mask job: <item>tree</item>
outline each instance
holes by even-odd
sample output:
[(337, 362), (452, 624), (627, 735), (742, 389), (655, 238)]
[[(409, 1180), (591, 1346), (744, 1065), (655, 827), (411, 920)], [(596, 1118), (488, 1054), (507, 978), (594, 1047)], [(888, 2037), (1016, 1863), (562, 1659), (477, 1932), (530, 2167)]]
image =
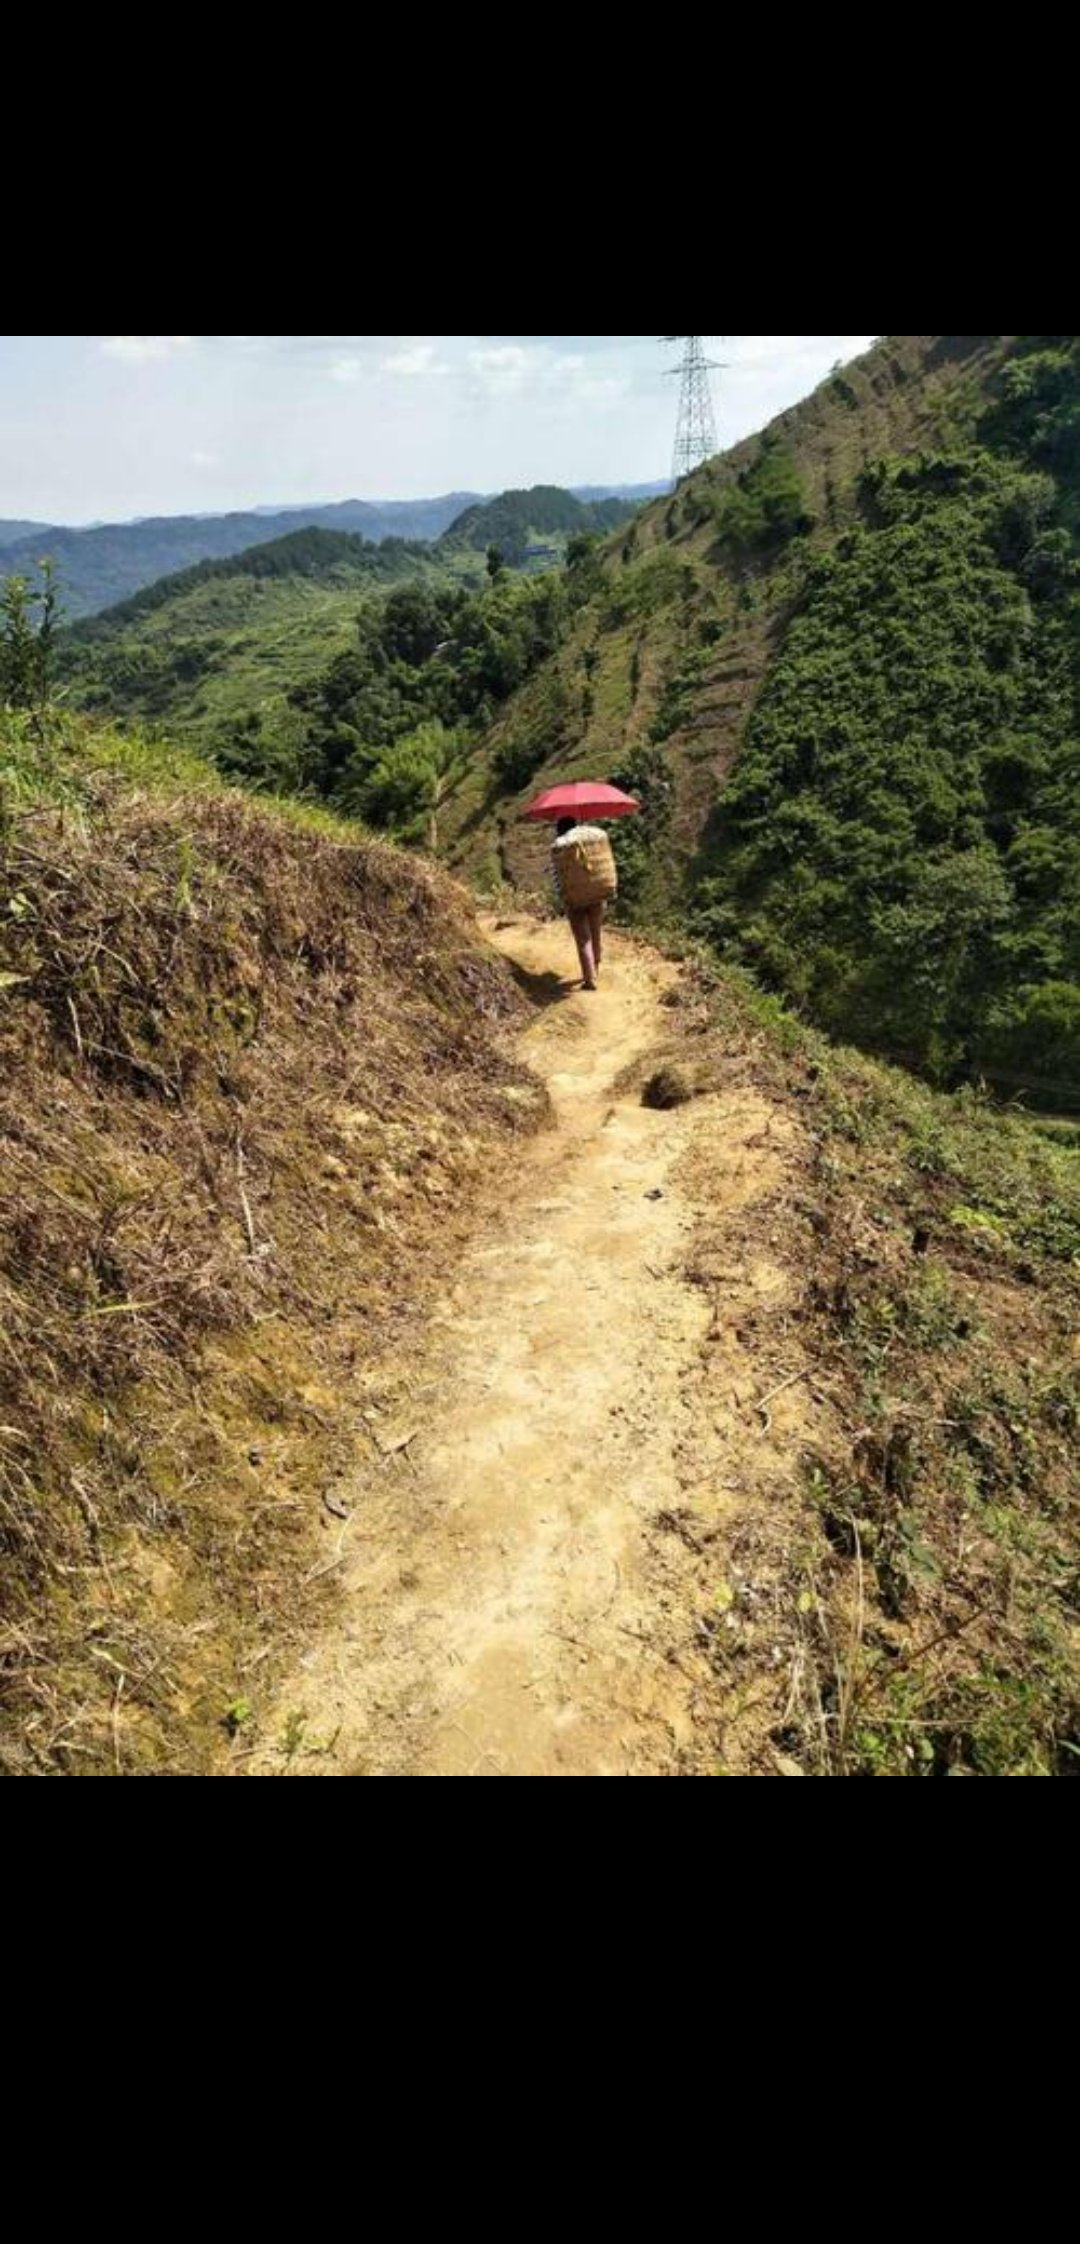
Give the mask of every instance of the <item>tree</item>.
[[(975, 445), (962, 452), (879, 461), (860, 480), (860, 519), (806, 561), (783, 639), (745, 726), (741, 751), (694, 868), (693, 909), (698, 929), (810, 1010), (829, 1031), (890, 1052), (948, 1082), (975, 1065), (1006, 1069), (1011, 1038), (1018, 1066), (1044, 1046), (1055, 1058), (1038, 1072), (1067, 1079), (1076, 1050), (1063, 989), (1080, 981), (1080, 796), (1076, 726), (1080, 664), (1074, 545), (1049, 478)], [(781, 448), (773, 447), (765, 471), (732, 488), (739, 506), (784, 514), (792, 495)]]
[(569, 570), (578, 571), (591, 560), (597, 549), (600, 541), (595, 534), (587, 532), (578, 532), (569, 539), (566, 550), (566, 563)]
[[(41, 720), (50, 696), (52, 660), (59, 615), (56, 573), (51, 560), (40, 562), (41, 586), (33, 591), (27, 578), (15, 575), (6, 579), (0, 589), (0, 702), (30, 711)], [(40, 611), (35, 623), (34, 610)]]
[(460, 744), (458, 736), (436, 720), (422, 724), (384, 751), (372, 768), (359, 775), (359, 784), (350, 784), (349, 775), (341, 791), (343, 802), (371, 825), (394, 833), (400, 839), (414, 842), (425, 840), (433, 847), (437, 837), (434, 823), (447, 769)]

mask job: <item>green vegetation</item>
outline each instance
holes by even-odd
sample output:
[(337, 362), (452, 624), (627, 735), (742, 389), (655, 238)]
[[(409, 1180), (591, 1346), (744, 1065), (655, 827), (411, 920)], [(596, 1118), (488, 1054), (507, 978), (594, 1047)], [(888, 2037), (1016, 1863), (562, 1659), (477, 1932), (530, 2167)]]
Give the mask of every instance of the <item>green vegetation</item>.
[(767, 555), (793, 537), (807, 532), (813, 526), (795, 456), (774, 432), (765, 432), (752, 464), (738, 472), (733, 483), (723, 485), (711, 500), (705, 492), (690, 493), (687, 514), (691, 521), (702, 518), (699, 509), (708, 509), (715, 527), (718, 554), (742, 557)]
[[(490, 502), (471, 492), (456, 492), (429, 499), (372, 503), (359, 500), (221, 515), (169, 517), (75, 529), (16, 520), (0, 521), (0, 544), (13, 570), (28, 575), (47, 554), (63, 582), (66, 608), (72, 617), (86, 617), (125, 601), (138, 590), (209, 558), (224, 559), (309, 528), (354, 535), (369, 543), (416, 541), (432, 544), (463, 520), (467, 526), (501, 501)], [(509, 494), (511, 501), (532, 500), (531, 521), (525, 525), (515, 504), (504, 515), (512, 551), (520, 529), (533, 527), (538, 537), (561, 538), (576, 527), (606, 529), (628, 517), (636, 502), (633, 495), (603, 498), (540, 487), (533, 493)], [(458, 545), (483, 547), (500, 533), (495, 526), (476, 537), (468, 526)]]
[[(464, 768), (498, 705), (559, 644), (573, 595), (559, 578), (520, 579), (496, 572), (481, 591), (436, 582), (404, 584), (360, 613), (353, 646), (310, 682), (293, 688), (288, 697), (294, 720), (289, 783), (360, 814), (404, 838), (415, 839), (441, 790), (439, 783)], [(263, 764), (257, 737), (249, 750), (244, 742), (215, 744), (219, 759), (233, 772), (259, 784), (277, 775)], [(535, 752), (526, 740), (511, 750), (523, 770)], [(550, 694), (543, 706), (546, 722), (556, 722)], [(551, 733), (545, 732), (543, 753), (551, 746)]]
[[(138, 724), (159, 723), (210, 757), (229, 777), (259, 789), (327, 799), (408, 841), (435, 843), (437, 806), (452, 792), (499, 705), (560, 642), (566, 619), (598, 585), (593, 521), (606, 519), (604, 501), (584, 506), (566, 493), (540, 492), (538, 512), (570, 523), (567, 582), (551, 571), (535, 582), (509, 570), (497, 545), (489, 547), (485, 573), (465, 534), (434, 549), (390, 539), (375, 547), (358, 538), (310, 527), (228, 559), (212, 559), (146, 588), (106, 614), (80, 621), (62, 637), (59, 654), (65, 694), (73, 706)], [(541, 734), (506, 744), (497, 774), (532, 768), (568, 728), (569, 711), (557, 717), (558, 690), (540, 701)]]
[[(249, 786), (329, 801), (473, 868), (499, 862), (531, 881), (533, 840), (516, 829), (512, 808), (537, 783), (593, 771), (638, 787), (646, 818), (618, 835), (625, 909), (645, 924), (692, 927), (837, 1035), (894, 1055), (943, 1084), (978, 1075), (1047, 1109), (1075, 1106), (1080, 1085), (1080, 745), (1080, 379), (1075, 338), (888, 338), (779, 421), (600, 539), (625, 502), (585, 507), (573, 495), (540, 487), (467, 508), (432, 548), (301, 530), (234, 559), (210, 561), (61, 636), (56, 653), (71, 704), (167, 727)], [(558, 546), (566, 565), (531, 577), (519, 565), (533, 540)]]
[(497, 820), (505, 860), (527, 877), (529, 842), (517, 834), (507, 800), (527, 787), (589, 770), (637, 783), (648, 804), (644, 824), (619, 836), (624, 906), (643, 925), (691, 928), (836, 1035), (893, 1055), (941, 1084), (980, 1077), (1043, 1108), (1075, 1109), (1080, 1095), (1080, 348), (1075, 337), (889, 337), (809, 398), (637, 515), (630, 532), (594, 549), (575, 571), (581, 591), (558, 649), (499, 709), (480, 752), (492, 782), (486, 802), (478, 773), (458, 793), (463, 815), (450, 845), (466, 864), (483, 862)]
[(351, 536), (316, 529), (302, 531), (226, 561), (207, 561), (147, 588), (116, 609), (77, 624), (59, 636), (57, 670), (70, 705), (138, 724), (154, 721), (205, 749), (235, 729), (277, 741), (283, 784), (289, 781), (284, 749), (293, 734), (286, 696), (291, 686), (314, 674), (352, 639), (357, 609), (387, 584), (443, 571), (434, 569), (428, 548), (389, 540), (377, 548)]
[(670, 764), (661, 747), (643, 744), (628, 755), (611, 775), (611, 783), (634, 797), (640, 805), (640, 814), (613, 823), (611, 835), (618, 870), (620, 907), (634, 917), (658, 925), (667, 917), (668, 846), (673, 796), (673, 779)]
[(12, 575), (0, 583), (0, 708), (31, 712), (40, 722), (49, 703), (57, 625), (58, 598), (51, 564), (44, 563), (36, 593), (24, 578)]
[(73, 625), (68, 642), (77, 647), (115, 640), (130, 625), (172, 604), (200, 586), (235, 580), (330, 579), (344, 583), (358, 581), (389, 582), (417, 572), (428, 558), (427, 547), (391, 537), (375, 545), (358, 536), (310, 526), (225, 559), (208, 559), (174, 575), (162, 577), (104, 613)]
[(441, 551), (468, 548), (481, 553), (495, 545), (507, 567), (522, 567), (529, 557), (530, 546), (547, 546), (549, 559), (561, 552), (567, 537), (588, 532), (605, 533), (626, 522), (635, 510), (632, 504), (616, 498), (585, 502), (559, 487), (536, 486), (526, 490), (509, 490), (495, 499), (466, 509), (443, 535), (438, 544)]
[[(1069, 529), (1075, 493), (1065, 477), (1076, 456), (1075, 423), (1080, 411), (1080, 353), (1074, 348), (1023, 356), (1007, 368), (988, 424), (1000, 447), (876, 464), (862, 478), (864, 521), (809, 565), (787, 634), (746, 729), (743, 751), (698, 861), (693, 908), (696, 925), (775, 986), (784, 988), (835, 1033), (894, 1053), (940, 1080), (978, 1071), (1073, 1104), (1080, 1093), (1080, 564)], [(1054, 402), (1037, 413), (1032, 395)]]

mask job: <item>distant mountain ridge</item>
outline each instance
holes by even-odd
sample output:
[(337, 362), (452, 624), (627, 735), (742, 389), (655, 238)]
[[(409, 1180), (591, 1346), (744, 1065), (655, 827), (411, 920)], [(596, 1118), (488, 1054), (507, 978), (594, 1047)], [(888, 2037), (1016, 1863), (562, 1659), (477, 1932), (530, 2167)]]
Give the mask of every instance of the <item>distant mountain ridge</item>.
[(635, 503), (627, 499), (584, 500), (561, 487), (538, 485), (530, 488), (505, 491), (490, 501), (469, 507), (453, 522), (438, 541), (440, 551), (466, 547), (481, 552), (494, 544), (509, 565), (518, 566), (525, 560), (532, 542), (584, 533), (608, 534), (634, 513)]
[(42, 536), (53, 535), (54, 526), (25, 519), (0, 519), (0, 549), (6, 549), (27, 539), (39, 540)]
[(58, 676), (71, 707), (105, 708), (125, 721), (167, 721), (177, 735), (183, 732), (200, 740), (241, 715), (280, 709), (289, 690), (318, 672), (355, 642), (359, 608), (379, 591), (403, 580), (448, 580), (449, 572), (431, 544), (390, 538), (375, 544), (355, 534), (306, 525), (234, 555), (207, 559), (144, 587), (109, 610), (84, 617), (62, 631), (57, 652)]
[(389, 538), (375, 543), (357, 534), (305, 524), (274, 540), (262, 541), (238, 554), (210, 558), (151, 582), (122, 602), (76, 621), (64, 635), (65, 645), (87, 644), (116, 637), (131, 625), (205, 585), (242, 578), (261, 580), (295, 578), (346, 583), (354, 580), (389, 581), (417, 573), (433, 556), (428, 542)]
[(670, 476), (662, 479), (641, 483), (613, 485), (571, 486), (572, 495), (583, 501), (595, 501), (607, 499), (645, 500), (668, 494), (672, 487)]
[(461, 493), (427, 501), (397, 502), (385, 508), (354, 500), (272, 514), (241, 512), (209, 517), (179, 516), (83, 529), (49, 528), (3, 546), (3, 573), (35, 573), (44, 552), (55, 563), (59, 575), (63, 610), (73, 621), (124, 601), (161, 577), (173, 575), (206, 559), (223, 559), (306, 528), (348, 532), (376, 544), (387, 538), (433, 542), (460, 510)]
[[(374, 544), (388, 538), (434, 543), (469, 508), (489, 503), (492, 495), (457, 491), (426, 499), (378, 502), (349, 499), (338, 502), (216, 514), (150, 517), (136, 521), (76, 528), (17, 520), (0, 521), (3, 573), (34, 575), (44, 553), (57, 565), (65, 614), (73, 621), (124, 601), (150, 583), (209, 559), (222, 559), (308, 527), (358, 534)], [(586, 505), (609, 496), (630, 501), (667, 486), (647, 486), (612, 492), (611, 487), (591, 487), (580, 496)]]

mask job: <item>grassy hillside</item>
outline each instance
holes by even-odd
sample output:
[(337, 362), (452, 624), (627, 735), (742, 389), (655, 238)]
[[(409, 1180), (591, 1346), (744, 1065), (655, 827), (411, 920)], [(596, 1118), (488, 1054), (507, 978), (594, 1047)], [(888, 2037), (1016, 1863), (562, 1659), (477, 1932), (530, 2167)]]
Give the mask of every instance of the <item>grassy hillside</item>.
[[(310, 527), (225, 559), (203, 561), (60, 633), (53, 668), (71, 706), (127, 722), (160, 724), (236, 776), (356, 806), (358, 780), (401, 738), (429, 719), (455, 731), (454, 761), (465, 762), (501, 700), (555, 643), (567, 600), (562, 591), (493, 581), (466, 534), (430, 546), (388, 538), (376, 547), (357, 537)], [(599, 512), (557, 491), (559, 518), (573, 520), (579, 545), (595, 535), (580, 529)], [(407, 582), (425, 590), (388, 599), (389, 589)], [(545, 619), (536, 632), (521, 627), (531, 612)], [(379, 822), (409, 827), (390, 815)]]
[[(701, 957), (676, 993), (666, 1073), (702, 1081), (728, 1099), (749, 1087), (766, 1103), (775, 1189), (740, 1217), (745, 1172), (739, 1132), (717, 1170), (714, 1148), (693, 1176), (704, 1212), (688, 1269), (712, 1305), (711, 1327), (686, 1393), (696, 1427), (716, 1423), (744, 1396), (765, 1433), (796, 1392), (807, 1400), (788, 1458), (794, 1469), (754, 1496), (754, 1468), (734, 1483), (688, 1490), (686, 1506), (657, 1523), (691, 1555), (698, 1579), (698, 1632), (717, 1677), (723, 1766), (790, 1772), (866, 1776), (1075, 1775), (1080, 1767), (1076, 1445), (1080, 1422), (1080, 1130), (1067, 1142), (967, 1088), (948, 1096), (800, 1025), (744, 973)], [(739, 1294), (738, 1278), (766, 1257), (788, 1281)]]
[(467, 897), (435, 870), (320, 815), (261, 805), (215, 785), (198, 765), (118, 735), (51, 724), (44, 740), (11, 715), (0, 720), (0, 1666), (0, 1767), (12, 1773), (202, 1769), (244, 1722), (254, 1669), (326, 1592), (337, 1473), (377, 1437), (380, 1364), (422, 1316), (507, 1137), (538, 1120), (536, 1089), (500, 1053), (493, 1032), (519, 1003), (502, 968), (476, 944)]
[[(312, 526), (157, 580), (128, 599), (61, 632), (53, 670), (71, 706), (129, 723), (160, 725), (234, 774), (262, 786), (320, 795), (354, 811), (372, 766), (418, 726), (432, 720), (455, 735), (440, 754), (440, 789), (451, 764), (463, 768), (499, 702), (526, 673), (532, 661), (511, 657), (507, 616), (526, 613), (513, 587), (491, 583), (482, 555), (494, 531), (504, 536), (506, 561), (523, 563), (535, 513), (542, 534), (566, 549), (568, 523), (580, 547), (596, 536), (593, 524), (626, 519), (631, 510), (624, 500), (583, 504), (567, 492), (539, 489), (468, 511), (436, 547), (389, 537), (376, 546), (356, 536)], [(360, 802), (364, 814), (411, 837), (416, 813), (431, 805), (400, 798), (398, 780)], [(415, 612), (379, 596), (403, 579), (443, 588), (444, 598)], [(537, 660), (556, 642), (553, 628), (533, 635)], [(550, 620), (562, 599), (544, 595), (543, 610)]]
[[(538, 706), (553, 697), (566, 705), (539, 770), (545, 779), (561, 770), (614, 769), (617, 764), (662, 748), (662, 808), (650, 846), (656, 897), (670, 900), (740, 747), (744, 722), (786, 624), (793, 575), (807, 551), (826, 550), (859, 516), (858, 480), (873, 460), (936, 442), (944, 429), (966, 427), (1010, 349), (1010, 338), (889, 337), (778, 419), (762, 437), (749, 438), (642, 511), (594, 564), (592, 591), (559, 658), (502, 711), (488, 741), (490, 762), (514, 740), (535, 733)], [(795, 536), (783, 535), (783, 494), (765, 492), (760, 511), (772, 510), (771, 536), (753, 552), (731, 552), (718, 536), (717, 508), (777, 477), (796, 479), (789, 527), (800, 526)], [(496, 820), (470, 831), (468, 854), (486, 853), (501, 836), (509, 869), (530, 873), (543, 837), (515, 827), (516, 794), (508, 790)]]
[(838, 1033), (886, 1049), (946, 1081), (974, 1069), (1066, 1105), (1080, 1096), (1080, 959), (1077, 955), (1080, 445), (1080, 363), (1074, 338), (889, 337), (765, 431), (696, 473), (584, 565), (593, 583), (560, 647), (507, 703), (443, 813), (454, 860), (535, 883), (544, 839), (515, 824), (517, 808), (537, 784), (593, 772), (632, 786), (646, 802), (646, 819), (618, 832), (625, 902), (643, 918), (687, 920)]
[(943, 1079), (974, 1070), (1025, 1080), (1048, 1100), (1080, 1093), (1080, 729), (1077, 718), (1080, 571), (1058, 519), (1052, 482), (974, 448), (967, 456), (883, 468), (866, 486), (867, 521), (810, 570), (796, 611), (745, 732), (742, 754), (696, 859), (693, 904), (698, 923), (773, 985), (787, 989), (830, 1029), (892, 1052)]
[(499, 703), (557, 643), (585, 583), (578, 569), (531, 578), (502, 572), (494, 582), (469, 547), (433, 548), (388, 540), (378, 547), (320, 530), (306, 530), (226, 561), (208, 562), (140, 592), (120, 607), (78, 624), (57, 640), (54, 668), (70, 705), (128, 722), (155, 723), (251, 786), (320, 798), (409, 840), (427, 840), (436, 808), (456, 771), (467, 769)]
[(242, 579), (265, 581), (290, 578), (348, 583), (356, 581), (391, 582), (417, 571), (428, 559), (427, 545), (392, 538), (375, 545), (357, 535), (310, 526), (226, 558), (204, 560), (187, 570), (161, 578), (101, 614), (74, 624), (69, 635), (71, 645), (88, 646), (108, 643), (159, 611), (172, 609), (177, 601), (202, 588)]
[(430, 547), (392, 539), (374, 547), (357, 536), (306, 528), (224, 560), (210, 560), (144, 588), (125, 603), (73, 626), (58, 642), (57, 675), (72, 706), (127, 721), (163, 723), (171, 734), (210, 754), (239, 728), (257, 728), (269, 738), (291, 737), (290, 692), (316, 675), (355, 640), (357, 612), (382, 588), (412, 577), (446, 576), (448, 570), (432, 560)]

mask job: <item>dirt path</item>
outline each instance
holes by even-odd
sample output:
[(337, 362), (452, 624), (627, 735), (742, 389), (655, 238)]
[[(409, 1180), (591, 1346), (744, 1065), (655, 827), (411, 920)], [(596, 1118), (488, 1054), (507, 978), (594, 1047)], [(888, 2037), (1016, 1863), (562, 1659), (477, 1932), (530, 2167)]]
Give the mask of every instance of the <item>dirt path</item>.
[[(289, 1679), (264, 1736), (294, 1740), (291, 1757), (275, 1742), (250, 1763), (253, 1772), (536, 1775), (669, 1773), (693, 1757), (702, 1674), (674, 1651), (670, 1580), (651, 1552), (648, 1530), (660, 1512), (676, 1509), (702, 1447), (685, 1374), (700, 1358), (713, 1311), (707, 1290), (680, 1275), (695, 1215), (679, 1180), (686, 1154), (716, 1123), (716, 1099), (658, 1114), (612, 1088), (624, 1070), (662, 1040), (671, 1020), (660, 1002), (679, 970), (627, 939), (611, 938), (600, 993), (588, 996), (563, 980), (572, 960), (562, 924), (489, 923), (489, 935), (525, 978), (539, 1009), (521, 1048), (552, 1097), (556, 1123), (517, 1160), (498, 1226), (477, 1240), (432, 1324), (425, 1363), (411, 1366), (400, 1417), (375, 1427), (379, 1462), (363, 1468), (352, 1517), (342, 1532), (344, 1612), (333, 1638), (312, 1648)], [(732, 1195), (746, 1199), (748, 1155), (730, 1163)], [(731, 1429), (713, 1462), (732, 1462)], [(760, 1115), (742, 1114), (744, 1140)], [(767, 1270), (746, 1281), (768, 1289)], [(770, 1154), (756, 1157), (759, 1183)]]

